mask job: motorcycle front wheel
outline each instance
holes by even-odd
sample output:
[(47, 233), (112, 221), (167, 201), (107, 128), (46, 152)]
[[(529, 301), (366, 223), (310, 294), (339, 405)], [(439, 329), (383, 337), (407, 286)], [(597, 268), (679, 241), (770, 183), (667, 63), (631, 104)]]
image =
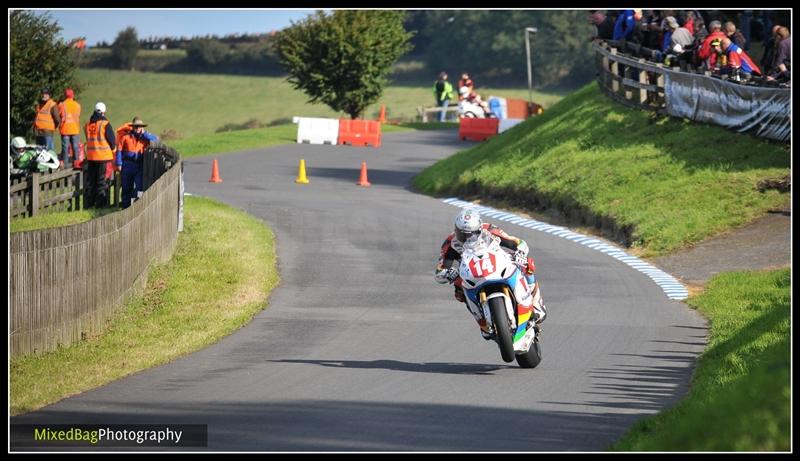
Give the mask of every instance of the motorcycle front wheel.
[(527, 353), (516, 356), (517, 362), (521, 368), (535, 368), (541, 361), (542, 356), (541, 353), (541, 344), (537, 335), (530, 349)]
[(507, 363), (514, 361), (515, 355), (513, 347), (513, 343), (511, 333), (511, 328), (506, 311), (504, 300), (500, 297), (496, 297), (489, 300), (489, 306), (502, 359)]

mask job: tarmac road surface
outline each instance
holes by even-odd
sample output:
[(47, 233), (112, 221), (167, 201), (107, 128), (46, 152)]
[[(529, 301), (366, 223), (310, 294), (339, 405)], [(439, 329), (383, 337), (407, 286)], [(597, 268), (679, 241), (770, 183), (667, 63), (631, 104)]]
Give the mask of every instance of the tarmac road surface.
[[(695, 362), (706, 341), (706, 322), (680, 301), (671, 301), (647, 276), (606, 255), (570, 241), (508, 223), (499, 223), (505, 230), (528, 241), (537, 264), (537, 273), (549, 314), (542, 333), (543, 359), (538, 368), (527, 370), (503, 362), (496, 343), (483, 340), (465, 306), (454, 301), (451, 286), (434, 283), (433, 269), (440, 247), (460, 209), (410, 190), (410, 178), (427, 166), (470, 145), (450, 130), (384, 134), (382, 148), (342, 146), (288, 145), (218, 157), (223, 183), (208, 183), (213, 155), (185, 161), (186, 192), (214, 197), (263, 219), (276, 233), (280, 281), (267, 306), (250, 324), (214, 345), (163, 366), (147, 370), (10, 420), (15, 423), (191, 423), (208, 425), (208, 450), (245, 451), (603, 451), (636, 421), (677, 402), (686, 393)], [(356, 187), (361, 162), (366, 160), (371, 187)], [(310, 184), (295, 185), (300, 158), (305, 160)]]

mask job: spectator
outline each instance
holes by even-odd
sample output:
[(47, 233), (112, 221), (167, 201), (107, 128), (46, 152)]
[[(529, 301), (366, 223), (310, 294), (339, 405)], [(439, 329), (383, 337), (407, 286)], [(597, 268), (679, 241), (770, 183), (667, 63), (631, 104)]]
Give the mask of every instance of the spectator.
[(50, 97), (50, 90), (46, 88), (42, 90), (40, 104), (35, 106), (36, 118), (34, 122), (34, 130), (37, 144), (45, 146), (49, 150), (54, 150), (54, 134), (56, 127), (60, 125), (60, 118), (57, 105)]
[(771, 67), (769, 71), (768, 80), (790, 81), (791, 38), (790, 31), (785, 26), (778, 26), (777, 31), (777, 51)]
[(745, 41), (744, 47), (745, 51), (749, 51), (750, 46), (751, 42), (751, 32), (752, 10), (745, 10), (739, 15), (741, 28), (741, 33), (744, 37)]
[(761, 71), (744, 50), (739, 47), (728, 38), (714, 39), (711, 44), (713, 50), (716, 50), (717, 54), (724, 53), (726, 58), (720, 65), (722, 73), (729, 73), (734, 75), (734, 77), (738, 77), (739, 73), (754, 74), (761, 75)]
[(697, 52), (697, 61), (701, 62), (708, 70), (712, 69), (716, 67), (717, 53), (712, 50), (711, 45), (711, 41), (715, 39), (721, 39), (726, 38), (725, 33), (721, 30), (722, 26), (721, 22), (717, 20), (712, 20), (709, 24), (709, 34), (702, 43), (701, 47)]
[[(458, 88), (467, 87), (471, 93), (474, 89), (474, 83), (467, 72), (462, 72), (462, 76), (457, 85)], [(459, 95), (459, 100), (463, 99), (460, 93)]]
[(129, 207), (134, 196), (143, 191), (142, 183), (144, 152), (150, 143), (158, 140), (156, 136), (144, 130), (147, 125), (138, 117), (134, 117), (132, 122), (128, 126), (127, 132), (121, 136), (117, 145), (115, 164), (121, 171), (122, 192), (121, 205), (123, 209)]
[(664, 51), (665, 53), (680, 54), (686, 49), (690, 48), (693, 41), (693, 36), (691, 32), (685, 28), (679, 26), (677, 21), (674, 17), (670, 16), (666, 18), (666, 20), (669, 30), (669, 41)]
[(727, 37), (728, 38), (741, 49), (744, 49), (746, 42), (745, 38), (741, 32), (737, 30), (736, 26), (733, 22), (729, 21), (723, 25), (723, 29)]
[(660, 50), (660, 43), (662, 32), (661, 26), (662, 18), (658, 10), (651, 10), (646, 16), (643, 25), (643, 46), (652, 50)]
[(59, 113), (61, 120), (60, 126), (61, 142), (61, 166), (64, 168), (70, 168), (70, 158), (68, 148), (71, 144), (74, 161), (79, 159), (80, 123), (81, 105), (74, 100), (74, 91), (68, 87), (65, 91), (65, 100), (58, 105)]
[(604, 10), (597, 10), (590, 13), (588, 21), (591, 24), (595, 25), (595, 33), (592, 39), (610, 40), (613, 39), (615, 23), (611, 17), (606, 14)]
[(450, 100), (454, 98), (454, 91), (451, 83), (447, 81), (448, 77), (446, 72), (440, 72), (439, 79), (434, 84), (433, 90), (436, 101), (436, 105), (441, 108), (440, 111), (439, 121), (444, 123), (446, 115), (446, 110)]
[(777, 46), (779, 39), (777, 31), (782, 26), (775, 24), (770, 32), (770, 38), (764, 40), (764, 55), (760, 63), (763, 68), (767, 70), (768, 74), (771, 70), (773, 61), (774, 61), (777, 51)]
[(464, 86), (459, 89), (459, 94), (460, 100), (465, 100), (470, 103), (475, 104), (479, 106), (483, 109), (485, 116), (489, 116), (491, 112), (486, 101), (482, 100), (481, 96), (477, 93)]
[(683, 22), (680, 22), (680, 26), (684, 28), (688, 31), (693, 35), (694, 30), (695, 12), (690, 10), (686, 12), (683, 16)]
[(613, 40), (632, 40), (636, 23), (642, 18), (642, 9), (628, 9), (621, 12), (615, 24), (613, 35)]
[(104, 103), (98, 102), (90, 119), (84, 127), (86, 139), (86, 171), (84, 205), (84, 209), (109, 207), (108, 191), (113, 173), (112, 162), (116, 143), (114, 130), (106, 117), (106, 107)]

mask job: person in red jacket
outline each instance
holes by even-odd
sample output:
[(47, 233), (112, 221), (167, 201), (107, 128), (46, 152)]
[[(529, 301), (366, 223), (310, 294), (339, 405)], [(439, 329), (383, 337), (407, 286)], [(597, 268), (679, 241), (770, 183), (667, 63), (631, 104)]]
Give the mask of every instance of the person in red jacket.
[(717, 39), (721, 40), (726, 38), (726, 34), (722, 30), (722, 25), (720, 21), (714, 20), (709, 25), (709, 34), (705, 39), (700, 47), (697, 51), (697, 56), (700, 61), (705, 63), (707, 69), (714, 69), (717, 65), (716, 61), (717, 57), (717, 52), (711, 48), (711, 44), (712, 40)]
[[(458, 83), (457, 87), (459, 90), (463, 87), (467, 87), (470, 93), (474, 91), (474, 83), (467, 72), (463, 72), (461, 78)], [(463, 100), (465, 96), (459, 93), (459, 100)]]

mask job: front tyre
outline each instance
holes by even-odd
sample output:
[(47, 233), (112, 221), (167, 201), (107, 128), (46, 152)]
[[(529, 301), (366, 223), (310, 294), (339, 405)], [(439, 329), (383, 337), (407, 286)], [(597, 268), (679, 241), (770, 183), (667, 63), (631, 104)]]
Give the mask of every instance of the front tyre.
[(531, 346), (530, 350), (526, 354), (517, 355), (516, 358), (517, 362), (521, 368), (535, 368), (540, 362), (542, 357), (541, 352), (541, 346), (538, 335), (534, 340), (534, 342)]
[(507, 363), (514, 361), (515, 355), (513, 347), (513, 343), (511, 333), (511, 328), (505, 307), (504, 298), (500, 297), (495, 297), (488, 300), (491, 315), (494, 323), (495, 333), (500, 350), (502, 359)]

